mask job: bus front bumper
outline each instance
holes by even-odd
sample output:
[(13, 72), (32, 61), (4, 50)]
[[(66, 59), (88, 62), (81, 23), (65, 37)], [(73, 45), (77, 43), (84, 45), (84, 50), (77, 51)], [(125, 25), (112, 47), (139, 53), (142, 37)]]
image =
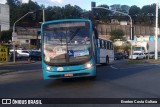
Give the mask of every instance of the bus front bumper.
[(66, 72), (58, 71), (54, 72), (50, 71), (47, 71), (43, 70), (43, 75), (44, 79), (56, 79), (69, 78), (84, 77), (96, 76), (96, 67), (93, 66), (93, 67), (87, 69), (87, 68), (82, 70), (72, 71), (64, 71)]

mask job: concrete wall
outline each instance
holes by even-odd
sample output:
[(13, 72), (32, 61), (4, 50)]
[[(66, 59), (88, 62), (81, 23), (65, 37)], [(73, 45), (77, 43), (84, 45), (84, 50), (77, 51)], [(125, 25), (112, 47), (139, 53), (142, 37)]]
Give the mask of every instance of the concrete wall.
[[(21, 43), (27, 43), (27, 40), (30, 44), (31, 40), (31, 39), (35, 39), (36, 41), (37, 37), (37, 31), (40, 31), (40, 28), (26, 28), (20, 27), (16, 27), (17, 33), (17, 40)], [(38, 39), (40, 39), (40, 35), (39, 34)]]
[(5, 30), (9, 30), (10, 28), (10, 18), (9, 5), (1, 4), (0, 5), (0, 24), (1, 28), (0, 26), (1, 30), (0, 28), (1, 31)]
[[(100, 24), (96, 26), (98, 27), (97, 28), (100, 35), (110, 35), (110, 32), (113, 30), (119, 29), (123, 30), (123, 31), (125, 35), (126, 36), (130, 36), (131, 32), (130, 34), (130, 25), (110, 25)], [(140, 35), (144, 36), (149, 35), (154, 35), (154, 27), (148, 26), (134, 26), (135, 30), (135, 35)]]

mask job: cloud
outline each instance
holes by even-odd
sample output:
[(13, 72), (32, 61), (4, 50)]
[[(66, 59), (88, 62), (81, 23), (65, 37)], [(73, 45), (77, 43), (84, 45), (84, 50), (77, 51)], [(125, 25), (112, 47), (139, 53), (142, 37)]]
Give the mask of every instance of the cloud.
[(5, 4), (6, 2), (6, 0), (0, 0), (1, 5), (2, 4)]
[(64, 1), (62, 0), (50, 0), (51, 2), (55, 2), (62, 3)]
[(28, 3), (29, 0), (22, 0), (23, 3)]
[[(44, 3), (48, 4), (52, 3), (50, 4), (55, 3), (59, 3), (59, 4), (63, 3), (63, 0), (32, 0), (36, 2), (46, 4)], [(29, 0), (22, 0), (23, 3), (28, 3)]]

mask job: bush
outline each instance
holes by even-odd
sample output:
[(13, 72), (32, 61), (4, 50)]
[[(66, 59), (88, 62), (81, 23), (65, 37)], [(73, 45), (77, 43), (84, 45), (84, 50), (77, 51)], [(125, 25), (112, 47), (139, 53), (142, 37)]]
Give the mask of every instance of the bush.
[(2, 31), (0, 34), (0, 41), (2, 42), (6, 42), (4, 43), (9, 42), (9, 40), (12, 40), (12, 31), (10, 30), (6, 30), (8, 31)]
[(122, 30), (118, 29), (119, 30), (112, 30), (110, 33), (112, 42), (113, 41), (115, 40), (113, 39), (119, 39), (124, 40), (124, 36), (123, 38), (124, 34), (124, 32)]

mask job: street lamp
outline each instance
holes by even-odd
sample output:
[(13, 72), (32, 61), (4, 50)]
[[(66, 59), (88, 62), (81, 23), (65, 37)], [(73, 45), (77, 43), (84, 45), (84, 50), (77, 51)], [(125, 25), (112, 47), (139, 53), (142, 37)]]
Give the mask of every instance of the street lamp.
[(108, 10), (114, 12), (115, 12), (128, 16), (130, 19), (131, 30), (130, 35), (131, 35), (130, 39), (131, 45), (131, 57), (132, 55), (132, 29), (133, 25), (132, 24), (132, 20), (131, 16), (126, 13), (120, 12), (121, 11), (111, 10), (107, 8), (101, 7), (93, 7), (91, 8), (99, 9), (103, 9)]
[(133, 25), (132, 24), (132, 20), (131, 16), (126, 13), (120, 12), (121, 11), (111, 10), (107, 8), (101, 7), (91, 7), (97, 9), (103, 9), (108, 10), (114, 12), (115, 12), (128, 16), (130, 19), (131, 31), (131, 35), (130, 39), (132, 40), (132, 29)]
[(13, 61), (15, 64), (15, 41), (17, 41), (17, 35), (15, 31), (15, 27), (16, 23), (29, 14), (35, 13), (33, 12), (32, 11), (27, 13), (21, 17), (16, 21), (15, 22), (13, 25), (12, 39), (14, 52), (13, 53)]
[(42, 9), (43, 13), (43, 22), (45, 22), (45, 9), (44, 8)]
[(156, 23), (155, 27), (156, 25), (155, 30), (155, 60), (159, 59), (158, 58), (158, 0), (156, 0)]

